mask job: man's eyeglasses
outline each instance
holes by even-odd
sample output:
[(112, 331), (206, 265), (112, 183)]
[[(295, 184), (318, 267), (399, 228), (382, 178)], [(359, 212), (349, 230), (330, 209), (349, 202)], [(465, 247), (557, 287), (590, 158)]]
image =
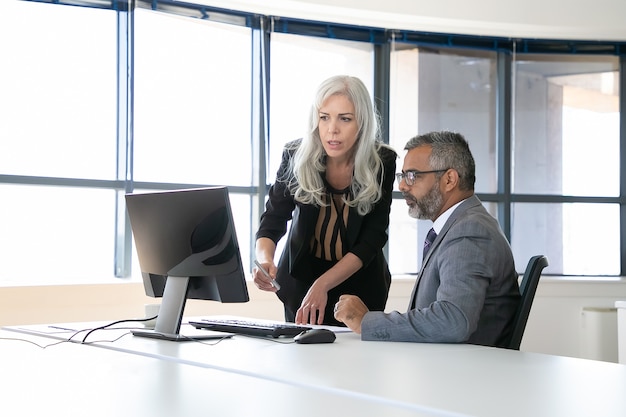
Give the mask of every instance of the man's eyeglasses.
[(449, 169), (442, 169), (438, 170), (432, 170), (426, 171), (410, 170), (400, 173), (396, 173), (395, 175), (398, 182), (399, 183), (404, 179), (407, 185), (410, 186), (414, 185), (416, 179), (420, 177), (421, 175), (431, 173), (438, 173), (447, 171)]

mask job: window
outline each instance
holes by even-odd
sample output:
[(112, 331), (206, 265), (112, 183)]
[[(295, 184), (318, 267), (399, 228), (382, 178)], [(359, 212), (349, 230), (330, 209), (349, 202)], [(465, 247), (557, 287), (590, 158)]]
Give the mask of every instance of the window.
[(20, 1), (4, 1), (0, 7), (0, 42), (0, 54), (3, 58), (0, 92), (0, 174), (75, 178), (116, 179), (116, 17), (113, 11), (74, 7), (64, 7)]
[[(620, 211), (617, 198), (620, 191), (620, 147), (618, 61), (615, 57), (535, 55), (517, 55), (514, 64), (514, 130), (512, 150), (512, 193), (516, 194), (535, 195), (526, 199), (536, 203), (515, 203), (512, 210), (512, 244), (518, 265), (538, 253), (546, 254), (551, 262), (544, 272), (568, 275), (620, 275)], [(571, 196), (570, 202), (547, 203), (542, 195)], [(585, 200), (585, 197), (609, 197), (608, 201), (603, 203)], [(602, 241), (602, 245), (589, 245), (590, 241)]]
[(251, 32), (248, 28), (137, 9), (135, 16), (135, 70), (134, 177), (136, 181), (151, 182), (250, 186), (252, 181), (251, 144)]
[[(126, 92), (133, 102), (133, 114), (127, 125), (118, 94), (118, 73), (124, 73), (116, 43), (127, 35), (118, 25), (124, 13), (114, 10), (120, 3), (84, 0), (79, 7), (62, 4), (77, 2), (0, 1), (0, 53), (5, 57), (0, 87), (0, 239), (0, 249), (9, 262), (0, 273), (0, 285), (114, 282), (117, 252), (115, 246), (125, 232), (116, 199), (128, 188), (151, 190), (208, 185), (228, 185), (244, 265), (249, 265), (264, 187), (274, 181), (284, 143), (302, 136), (315, 88), (329, 76), (342, 73), (360, 77), (379, 101), (389, 105), (389, 139), (402, 158), (405, 141), (417, 134), (445, 128), (463, 133), (469, 141), (478, 167), (476, 190), (488, 211), (497, 218), (511, 242), (518, 269), (523, 269), (529, 257), (542, 252), (551, 260), (545, 273), (561, 275), (622, 275), (623, 208), (620, 110), (625, 100), (620, 95), (620, 54), (626, 42), (590, 44), (573, 41), (540, 41), (429, 34), (297, 20), (219, 9), (193, 3), (137, 2), (139, 9), (133, 10), (133, 87)], [(392, 274), (415, 274), (421, 263), (421, 245), (431, 223), (410, 218), (398, 192), (391, 208), (388, 254)], [(134, 142), (127, 150), (118, 144), (118, 117)], [(269, 92), (269, 120), (264, 119), (259, 90)], [(130, 161), (129, 175), (119, 179), (118, 161)], [(262, 59), (269, 63), (268, 84), (263, 86)], [(588, 248), (587, 241), (601, 238), (603, 245)], [(269, 137), (265, 139), (260, 121), (267, 121)], [(132, 279), (140, 277), (135, 255)], [(265, 168), (266, 184), (256, 179)], [(268, 33), (262, 23), (271, 22)]]
[[(0, 277), (0, 284), (5, 285), (99, 282), (113, 278), (115, 194), (111, 189), (89, 188), (100, 181), (116, 179), (116, 17), (114, 11), (16, 1), (0, 3), (0, 47), (0, 53), (3, 57), (3, 75), (0, 80), (0, 173), (7, 176), (7, 183), (0, 183), (0, 250), (4, 261)], [(60, 182), (70, 186), (57, 186)]]
[(589, 276), (610, 275), (619, 275), (620, 244), (619, 239), (619, 204), (569, 203), (514, 203), (512, 209), (513, 213), (512, 246), (514, 250), (516, 265), (524, 265), (524, 261), (537, 254), (547, 254), (553, 273), (560, 275), (585, 275)]
[(515, 61), (515, 76), (514, 115), (515, 123), (513, 157), (514, 163), (512, 188), (514, 193), (525, 194), (546, 194), (576, 196), (619, 196), (619, 90), (617, 57), (574, 56), (576, 57), (518, 55)]
[(3, 202), (0, 206), (0, 245), (3, 262), (0, 278), (1, 285), (27, 285), (76, 284), (88, 282), (110, 282), (113, 277), (114, 264), (115, 192), (111, 190), (94, 188), (0, 184), (0, 194)]
[[(391, 54), (390, 99), (390, 143), (399, 152), (398, 173), (401, 169), (405, 143), (413, 136), (435, 130), (450, 130), (462, 133), (469, 142), (476, 162), (476, 192), (493, 193), (497, 192), (496, 173), (497, 159), (495, 129), (495, 102), (496, 82), (495, 53), (448, 50), (434, 52), (430, 49), (423, 50), (413, 45), (394, 43)], [(408, 216), (406, 205), (403, 200), (396, 200), (392, 208), (389, 244), (389, 261), (392, 274), (416, 273), (421, 263), (421, 246), (431, 225), (430, 221), (416, 220)]]

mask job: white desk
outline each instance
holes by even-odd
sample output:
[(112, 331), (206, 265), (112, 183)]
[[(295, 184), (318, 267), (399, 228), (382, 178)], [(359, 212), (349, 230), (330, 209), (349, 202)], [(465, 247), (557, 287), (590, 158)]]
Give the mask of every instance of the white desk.
[[(364, 342), (354, 333), (341, 333), (334, 344), (308, 345), (288, 344), (240, 336), (225, 340), (213, 346), (191, 342), (170, 342), (127, 336), (114, 343), (96, 343), (99, 347), (206, 369), (261, 379), (267, 383), (284, 384), (307, 391), (367, 399), (374, 404), (390, 406), (394, 409), (441, 415), (465, 415), (487, 417), (596, 416), (626, 416), (626, 365), (468, 345), (424, 344), (380, 342)], [(92, 336), (96, 338), (113, 337), (114, 330)], [(350, 415), (360, 414), (351, 410)]]
[(53, 343), (51, 339), (37, 337), (0, 330), (0, 415), (16, 417), (52, 416), (84, 417), (133, 417), (242, 416), (314, 417), (335, 415), (338, 410), (350, 410), (350, 415), (369, 416), (430, 417), (434, 416), (455, 417), (445, 413), (423, 413), (418, 410), (400, 407), (359, 396), (325, 390), (309, 389), (219, 370), (187, 365), (174, 361), (129, 354), (109, 349), (99, 349), (72, 343), (67, 343), (41, 348), (23, 341), (8, 340), (12, 338), (28, 339), (43, 346)]

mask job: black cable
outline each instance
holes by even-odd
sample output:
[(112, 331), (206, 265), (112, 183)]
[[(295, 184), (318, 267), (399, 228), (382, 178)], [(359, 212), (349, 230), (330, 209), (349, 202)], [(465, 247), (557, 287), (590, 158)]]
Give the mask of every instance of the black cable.
[[(95, 328), (78, 330), (66, 339), (46, 345), (41, 345), (27, 339), (0, 337), (0, 340), (9, 340), (26, 342), (34, 345), (42, 349), (64, 343), (74, 342), (72, 339), (82, 332), (87, 332), (83, 338), (79, 343), (83, 344), (104, 343), (102, 342), (113, 343), (128, 335), (132, 333), (130, 332), (125, 333), (112, 340), (101, 340), (90, 342), (85, 341), (94, 332), (98, 330), (113, 330), (134, 329), (134, 327), (127, 328), (123, 327), (112, 329), (109, 327), (119, 324), (129, 322), (145, 322), (157, 319), (158, 315), (152, 317), (141, 319), (125, 319), (112, 322)], [(216, 345), (226, 339), (230, 339), (234, 335), (230, 334), (226, 334), (225, 336), (211, 343), (182, 335), (180, 336), (188, 340), (211, 346)], [(240, 334), (242, 336), (257, 338), (283, 344), (295, 343), (293, 341), (283, 342), (276, 339), (259, 336), (246, 335)]]
[(112, 340), (99, 340), (88, 342), (81, 342), (81, 344), (85, 344), (87, 345), (97, 343), (113, 343), (128, 335), (132, 334), (131, 332), (127, 332), (119, 336)]
[[(87, 333), (83, 338), (81, 343), (86, 343), (86, 340), (89, 335), (95, 331), (100, 330), (106, 329), (117, 324), (129, 322), (145, 322), (149, 321), (154, 320), (159, 316), (155, 314), (155, 316), (147, 318), (141, 319), (127, 319), (115, 321), (110, 323), (103, 326), (97, 327), (90, 330)], [(73, 335), (69, 338), (71, 339), (74, 335)]]

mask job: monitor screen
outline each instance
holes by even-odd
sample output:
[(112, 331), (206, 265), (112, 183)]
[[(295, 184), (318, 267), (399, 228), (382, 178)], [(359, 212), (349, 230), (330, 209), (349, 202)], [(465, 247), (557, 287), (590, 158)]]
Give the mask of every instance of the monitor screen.
[[(162, 297), (161, 306), (154, 330), (132, 331), (134, 335), (174, 340), (187, 340), (202, 337), (196, 333), (192, 336), (179, 333), (186, 300), (190, 298), (226, 302), (248, 302), (249, 298), (230, 203), (227, 187), (212, 187), (155, 192), (126, 194), (126, 204), (146, 294), (153, 297)], [(216, 336), (204, 333), (207, 338)]]

